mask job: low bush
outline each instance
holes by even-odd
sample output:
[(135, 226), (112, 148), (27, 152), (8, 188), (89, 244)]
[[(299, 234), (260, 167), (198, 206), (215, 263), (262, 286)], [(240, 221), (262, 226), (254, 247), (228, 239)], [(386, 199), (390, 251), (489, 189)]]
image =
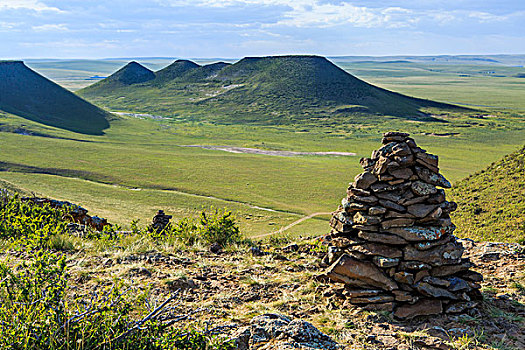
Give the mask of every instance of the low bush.
[(19, 243), (24, 246), (31, 248), (38, 247), (47, 247), (52, 236), (66, 232), (66, 228), (67, 222), (62, 219), (67, 210), (64, 209), (53, 209), (47, 205), (41, 206), (34, 205), (21, 201), (17, 195), (13, 196), (9, 196), (6, 191), (0, 191), (0, 239), (4, 239), (13, 243)]
[(160, 350), (169, 349), (233, 349), (232, 345), (215, 337), (212, 332), (203, 332), (190, 328), (177, 328), (173, 325), (189, 318), (192, 312), (182, 315), (173, 314), (173, 308), (166, 307), (177, 298), (173, 296), (159, 306), (148, 308), (145, 296), (138, 293), (127, 293), (121, 285), (117, 284), (98, 293), (94, 292), (84, 296), (68, 297), (66, 264), (64, 258), (59, 255), (40, 250), (32, 255), (30, 263), (24, 263), (12, 268), (0, 262), (0, 349), (7, 349), (128, 349)]
[(175, 239), (186, 245), (194, 245), (199, 243), (210, 244), (216, 243), (224, 247), (231, 244), (237, 243), (241, 243), (243, 240), (234, 217), (231, 212), (215, 210), (211, 214), (204, 211), (201, 212), (198, 219), (185, 218), (175, 223), (172, 223), (159, 233), (155, 232), (148, 233), (157, 240), (170, 239)]

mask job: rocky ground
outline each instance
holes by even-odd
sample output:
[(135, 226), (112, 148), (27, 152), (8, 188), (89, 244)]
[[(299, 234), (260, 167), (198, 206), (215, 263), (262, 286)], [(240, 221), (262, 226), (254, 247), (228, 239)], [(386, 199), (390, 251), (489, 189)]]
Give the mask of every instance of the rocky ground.
[[(387, 312), (369, 312), (344, 303), (341, 295), (344, 288), (316, 281), (315, 277), (323, 270), (318, 266), (325, 252), (322, 244), (316, 239), (299, 240), (296, 244), (280, 241), (250, 249), (243, 247), (216, 254), (203, 249), (190, 251), (158, 247), (153, 251), (139, 239), (123, 242), (121, 246), (93, 247), (79, 239), (73, 242), (76, 249), (67, 253), (72, 285), (71, 293), (85, 294), (111, 284), (117, 279), (138, 290), (148, 291), (152, 303), (164, 300), (175, 290), (182, 289), (183, 293), (174, 308), (182, 314), (204, 308), (193, 315), (193, 322), (202, 325), (233, 326), (224, 330), (230, 336), (240, 335), (246, 338), (247, 326), (254, 317), (269, 313), (288, 316), (285, 322), (278, 316), (256, 318), (250, 329), (259, 330), (270, 322), (273, 328), (284, 327), (285, 331), (276, 331), (277, 339), (251, 337), (251, 349), (290, 348), (304, 341), (303, 348), (329, 348), (335, 345), (310, 328), (310, 323), (326, 334), (344, 348), (353, 349), (525, 349), (525, 247), (517, 244), (483, 243), (462, 240), (466, 254), (476, 265), (475, 270), (483, 274), (482, 291), (485, 299), (482, 304), (465, 315), (443, 315), (435, 317), (420, 317), (407, 321), (397, 321)], [(4, 251), (0, 256), (0, 260), (8, 260), (13, 264), (24, 258), (20, 253)], [(314, 336), (304, 339), (294, 337), (300, 329), (308, 330)]]

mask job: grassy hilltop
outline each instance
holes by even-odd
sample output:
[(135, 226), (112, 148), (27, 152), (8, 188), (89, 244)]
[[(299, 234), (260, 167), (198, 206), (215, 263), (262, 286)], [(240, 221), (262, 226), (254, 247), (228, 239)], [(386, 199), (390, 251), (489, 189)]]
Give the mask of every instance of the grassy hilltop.
[(0, 110), (48, 125), (86, 134), (102, 134), (104, 129), (109, 127), (108, 119), (110, 114), (93, 105), (30, 69), (20, 61), (0, 61)]
[(431, 109), (453, 112), (462, 111), (459, 107), (406, 96), (373, 86), (353, 76), (321, 56), (276, 56), (272, 57), (247, 57), (233, 64), (219, 63), (201, 66), (186, 60), (178, 60), (167, 67), (155, 73), (155, 78), (142, 83), (114, 85), (110, 84), (121, 71), (78, 92), (82, 96), (96, 103), (112, 109), (130, 109), (148, 111), (168, 115), (189, 115), (204, 120), (213, 120), (230, 123), (285, 124), (307, 122), (329, 118), (348, 121), (356, 117), (386, 115), (415, 120), (434, 120), (427, 112)]
[(463, 235), (476, 239), (499, 241), (505, 240), (525, 242), (525, 146), (520, 149), (491, 164), (488, 168), (482, 170), (457, 183), (451, 191), (452, 197), (460, 204), (453, 218)]

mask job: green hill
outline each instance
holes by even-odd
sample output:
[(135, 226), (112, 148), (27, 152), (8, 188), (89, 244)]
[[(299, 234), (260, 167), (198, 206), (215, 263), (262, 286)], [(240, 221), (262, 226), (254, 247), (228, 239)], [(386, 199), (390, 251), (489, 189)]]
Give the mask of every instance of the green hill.
[(519, 150), (494, 163), (484, 170), (470, 176), (456, 184), (450, 192), (452, 199), (458, 202), (458, 209), (454, 214), (453, 220), (458, 226), (458, 234), (464, 236), (481, 240), (525, 242), (525, 146)]
[(51, 126), (86, 134), (103, 134), (103, 130), (109, 127), (108, 113), (77, 96), (30, 69), (22, 61), (0, 61), (0, 110)]
[(125, 85), (131, 85), (141, 83), (155, 79), (155, 73), (147, 68), (134, 61), (132, 61), (122, 68), (103, 81), (106, 84), (111, 84), (113, 87)]
[(186, 73), (200, 67), (199, 65), (193, 62), (186, 60), (177, 60), (165, 68), (164, 68), (156, 72), (156, 78), (154, 82), (156, 84), (162, 84), (181, 77)]
[(201, 66), (189, 61), (179, 60), (157, 72), (154, 80), (134, 86), (125, 86), (115, 89), (106, 87), (102, 81), (78, 92), (94, 102), (113, 108), (130, 109), (134, 108), (161, 113), (179, 113), (190, 114), (208, 119), (217, 119), (232, 122), (251, 122), (267, 124), (296, 122), (316, 118), (336, 118), (360, 115), (386, 115), (410, 119), (425, 120), (435, 120), (426, 112), (429, 107), (451, 111), (460, 111), (459, 107), (406, 96), (373, 86), (353, 76), (324, 58), (317, 56), (274, 56), (272, 57), (253, 57), (245, 58), (231, 65), (219, 63), (213, 65)]

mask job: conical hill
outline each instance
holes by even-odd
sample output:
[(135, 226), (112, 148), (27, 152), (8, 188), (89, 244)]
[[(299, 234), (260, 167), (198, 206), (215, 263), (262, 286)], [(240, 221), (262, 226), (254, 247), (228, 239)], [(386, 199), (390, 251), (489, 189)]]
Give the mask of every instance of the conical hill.
[(86, 134), (103, 134), (103, 130), (109, 127), (108, 113), (88, 102), (37, 73), (29, 68), (22, 61), (1, 61), (0, 66), (0, 110), (28, 119), (48, 125)]
[(220, 63), (204, 66), (200, 66), (191, 61), (179, 60), (156, 73), (156, 79), (140, 85), (118, 89), (97, 89), (87, 88), (78, 92), (83, 96), (113, 108), (118, 108), (121, 100), (115, 99), (124, 95), (126, 103), (139, 105), (145, 109), (159, 113), (177, 111), (194, 114), (231, 122), (249, 122), (267, 124), (299, 123), (317, 118), (333, 118), (338, 121), (350, 121), (353, 117), (374, 116), (394, 116), (399, 118), (432, 121), (436, 120), (425, 109), (432, 108), (451, 111), (459, 111), (460, 107), (411, 97), (396, 93), (374, 86), (355, 77), (323, 57), (315, 56), (271, 56), (269, 57), (248, 57), (230, 65)]

